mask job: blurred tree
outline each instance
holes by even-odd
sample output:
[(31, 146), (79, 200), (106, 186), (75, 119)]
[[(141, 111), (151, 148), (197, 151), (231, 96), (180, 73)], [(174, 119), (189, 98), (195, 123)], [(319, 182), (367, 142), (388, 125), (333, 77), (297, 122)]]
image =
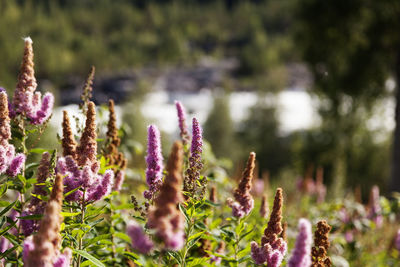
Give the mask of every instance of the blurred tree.
[[(396, 127), (394, 137), (392, 166), (391, 185), (390, 189), (400, 191), (400, 70), (400, 36), (398, 32), (400, 25), (400, 2), (396, 0), (384, 0), (380, 1), (368, 0), (357, 0), (353, 1), (339, 0), (301, 0), (298, 4), (297, 17), (298, 17), (296, 42), (301, 50), (303, 57), (309, 64), (315, 79), (315, 90), (328, 99), (321, 114), (335, 125), (341, 125), (340, 121), (359, 108), (358, 103), (362, 103), (362, 107), (370, 108), (378, 97), (386, 94), (385, 83), (390, 77), (394, 77), (397, 85), (396, 102)], [(350, 144), (340, 139), (348, 134), (345, 130), (336, 128), (338, 132), (336, 153), (338, 158)], [(343, 103), (347, 98), (351, 100)], [(344, 108), (348, 112), (343, 112)]]
[(206, 139), (211, 143), (214, 154), (218, 157), (228, 157), (234, 160), (234, 154), (236, 154), (236, 146), (234, 132), (234, 127), (233, 122), (230, 115), (230, 111), (229, 94), (224, 94), (222, 95), (215, 95), (214, 101), (213, 108), (209, 114), (207, 119), (204, 125), (204, 135)]
[(257, 155), (257, 160), (259, 163), (261, 173), (268, 170), (272, 176), (277, 175), (282, 169), (290, 164), (291, 160), (289, 149), (289, 141), (287, 137), (282, 137), (279, 132), (279, 125), (276, 116), (276, 110), (274, 106), (266, 103), (266, 98), (264, 94), (260, 94), (258, 102), (255, 106), (251, 108), (249, 116), (242, 124), (239, 131), (239, 138), (242, 142), (242, 151), (246, 153), (249, 151), (255, 151)]

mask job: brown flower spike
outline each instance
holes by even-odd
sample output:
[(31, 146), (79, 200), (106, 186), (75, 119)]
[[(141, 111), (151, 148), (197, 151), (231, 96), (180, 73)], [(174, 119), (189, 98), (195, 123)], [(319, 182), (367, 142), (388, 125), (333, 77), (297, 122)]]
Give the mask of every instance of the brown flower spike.
[(8, 141), (11, 137), (10, 119), (9, 116), (8, 103), (7, 94), (1, 91), (0, 96), (0, 146), (4, 146), (8, 145)]
[(27, 96), (26, 92), (28, 92), (30, 96), (33, 96), (33, 92), (36, 90), (37, 84), (34, 74), (34, 67), (33, 56), (34, 58), (32, 43), (32, 39), (28, 37), (24, 39), (24, 52), (23, 59), (21, 64), (20, 71), (18, 76), (18, 80), (14, 94), (13, 102), (14, 106), (19, 113), (25, 111), (24, 105), (28, 102), (26, 98)]
[(268, 216), (269, 210), (268, 204), (267, 197), (266, 195), (263, 195), (261, 201), (260, 212), (259, 210), (261, 217), (266, 218)]
[(95, 68), (96, 67), (92, 66), (89, 73), (84, 85), (81, 97), (82, 103), (80, 106), (81, 107), (83, 112), (86, 112), (90, 100), (92, 96), (92, 94), (93, 88), (92, 88), (95, 72)]
[(218, 199), (217, 201), (217, 194), (216, 187), (214, 186), (212, 186), (210, 190), (209, 200), (214, 203), (217, 203)]
[(155, 200), (155, 208), (150, 211), (148, 218), (148, 227), (156, 230), (156, 234), (164, 243), (167, 248), (178, 250), (183, 246), (184, 238), (184, 219), (181, 212), (179, 210), (177, 204), (184, 200), (181, 192), (182, 182), (183, 149), (181, 142), (175, 142), (169, 157), (167, 167), (166, 166), (167, 174), (165, 179), (160, 189), (159, 194)]
[(235, 217), (242, 217), (250, 213), (254, 206), (254, 201), (250, 193), (252, 185), (253, 174), (255, 166), (255, 160), (256, 154), (253, 152), (251, 152), (248, 159), (246, 167), (242, 175), (242, 178), (239, 184), (237, 189), (235, 189), (234, 194), (234, 200), (230, 199), (227, 200), (227, 204), (232, 208), (232, 212)]
[(262, 245), (266, 244), (267, 243), (272, 243), (276, 241), (283, 230), (281, 222), (282, 218), (282, 214), (283, 198), (282, 189), (278, 188), (276, 192), (272, 211), (270, 215), (270, 219), (268, 223), (268, 225), (264, 232), (264, 236), (262, 239)]
[(77, 148), (77, 161), (80, 166), (88, 165), (97, 164), (96, 153), (97, 155), (97, 143), (96, 138), (97, 140), (96, 123), (96, 116), (95, 105), (93, 102), (89, 102), (87, 111), (86, 116), (86, 120), (85, 127), (80, 140), (80, 144)]
[(331, 265), (331, 261), (329, 257), (327, 256), (327, 252), (330, 246), (329, 237), (329, 233), (331, 229), (331, 226), (324, 220), (318, 222), (314, 237), (314, 246), (312, 249), (312, 267), (330, 267)]
[(63, 136), (62, 140), (63, 154), (64, 157), (68, 156), (72, 156), (72, 158), (76, 159), (77, 155), (76, 150), (77, 144), (75, 140), (74, 135), (72, 131), (68, 114), (68, 112), (64, 110), (63, 113), (63, 120), (62, 124)]
[(116, 122), (116, 117), (114, 105), (114, 101), (110, 99), (109, 102), (109, 116), (107, 136), (107, 143), (104, 155), (108, 160), (108, 164), (116, 166), (117, 167), (112, 168), (116, 178), (113, 186), (113, 190), (120, 191), (124, 178), (125, 174), (125, 170), (127, 166), (127, 160), (124, 155), (124, 154), (118, 151), (118, 147), (120, 146), (121, 140), (118, 136), (118, 130)]
[(33, 250), (29, 251), (24, 262), (26, 267), (47, 266), (53, 266), (54, 262), (60, 254), (61, 241), (61, 237), (59, 233), (63, 218), (60, 214), (62, 209), (63, 189), (63, 177), (58, 173), (55, 180), (48, 204), (47, 204), (43, 219), (41, 221), (39, 231), (33, 238)]

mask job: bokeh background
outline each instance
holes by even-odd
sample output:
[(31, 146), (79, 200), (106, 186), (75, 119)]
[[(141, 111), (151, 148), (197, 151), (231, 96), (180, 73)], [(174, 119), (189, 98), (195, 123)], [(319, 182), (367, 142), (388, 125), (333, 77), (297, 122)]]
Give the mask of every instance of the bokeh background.
[[(117, 101), (124, 146), (132, 166), (136, 167), (143, 164), (146, 142), (146, 128), (149, 123), (156, 123), (162, 131), (164, 145), (166, 149), (178, 135), (174, 100), (180, 100), (186, 107), (190, 115), (198, 117), (204, 128), (204, 134), (220, 164), (233, 174), (240, 170), (249, 151), (256, 151), (258, 160), (258, 175), (280, 183), (292, 184), (301, 177), (313, 177), (318, 168), (323, 168), (325, 181), (329, 186), (328, 195), (340, 196), (347, 192), (361, 189), (365, 201), (372, 185), (378, 184), (383, 192), (400, 191), (400, 128), (400, 109), (396, 106), (400, 99), (398, 87), (400, 79), (400, 2), (396, 0), (256, 0), (250, 1), (228, 0), (26, 0), (14, 1), (0, 0), (0, 85), (12, 93), (14, 89), (23, 49), (22, 37), (30, 36), (34, 42), (36, 73), (40, 90), (54, 92), (58, 107), (53, 116), (47, 135), (55, 135), (59, 128), (62, 109), (76, 109), (85, 79), (92, 65), (96, 67), (93, 98), (98, 105), (104, 104), (111, 98)], [(53, 138), (43, 137), (41, 146), (54, 147)]]

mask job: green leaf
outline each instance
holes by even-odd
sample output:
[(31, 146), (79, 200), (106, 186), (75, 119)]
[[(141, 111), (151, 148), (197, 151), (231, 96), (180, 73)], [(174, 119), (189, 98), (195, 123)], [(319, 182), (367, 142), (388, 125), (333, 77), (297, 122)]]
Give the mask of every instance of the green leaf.
[(121, 232), (117, 232), (116, 234), (115, 232), (115, 237), (119, 238), (129, 243), (131, 242), (131, 238), (126, 234)]
[(0, 201), (0, 207), (5, 207), (11, 204), (9, 203), (11, 202), (6, 201)]
[(6, 184), (4, 184), (0, 186), (0, 197), (2, 197), (6, 192), (8, 188), (8, 185)]
[(40, 148), (36, 148), (29, 150), (28, 154), (29, 153), (42, 154), (43, 154), (43, 153), (48, 151), (48, 150)]
[(71, 217), (76, 216), (82, 213), (78, 212), (61, 212), (61, 215), (64, 217)]
[(0, 217), (7, 213), (16, 203), (16, 201), (15, 201), (9, 205), (0, 212)]
[(104, 235), (100, 235), (94, 238), (90, 239), (89, 240), (85, 245), (85, 247), (86, 247), (92, 244), (104, 239), (108, 239), (111, 238), (111, 234), (102, 234)]
[(105, 265), (93, 256), (89, 254), (85, 251), (76, 249), (73, 249), (74, 253), (78, 254), (83, 257), (90, 261), (90, 262), (96, 266), (101, 267), (105, 267)]
[(33, 214), (35, 215), (30, 215), (18, 217), (17, 218), (25, 220), (41, 220), (43, 216), (42, 214)]
[(190, 236), (187, 241), (189, 241), (201, 236), (202, 234), (203, 236), (204, 232), (203, 230), (202, 232), (200, 232)]

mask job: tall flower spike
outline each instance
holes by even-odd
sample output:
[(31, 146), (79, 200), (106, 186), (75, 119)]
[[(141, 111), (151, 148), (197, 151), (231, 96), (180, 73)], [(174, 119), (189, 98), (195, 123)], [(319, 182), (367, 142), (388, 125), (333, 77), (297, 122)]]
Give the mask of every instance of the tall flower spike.
[(108, 164), (115, 166), (117, 166), (112, 169), (115, 175), (115, 180), (113, 190), (120, 191), (124, 178), (125, 174), (125, 170), (127, 166), (127, 160), (124, 155), (124, 154), (118, 151), (118, 147), (120, 146), (121, 140), (118, 136), (118, 130), (116, 122), (116, 116), (114, 106), (114, 101), (110, 99), (109, 102), (109, 116), (107, 136), (107, 143), (106, 150), (104, 156), (109, 160)]
[(192, 135), (191, 150), (191, 154), (189, 158), (189, 167), (186, 172), (184, 183), (184, 191), (189, 193), (193, 195), (196, 191), (197, 186), (197, 182), (200, 178), (200, 173), (203, 167), (202, 158), (202, 148), (203, 144), (202, 133), (202, 129), (197, 119), (193, 117), (192, 124)]
[(256, 264), (263, 264), (267, 261), (268, 267), (276, 267), (280, 266), (285, 254), (287, 249), (287, 245), (283, 238), (279, 237), (283, 229), (281, 224), (282, 216), (282, 206), (283, 200), (282, 189), (278, 187), (275, 197), (274, 202), (273, 209), (270, 215), (270, 219), (267, 227), (264, 232), (264, 235), (261, 240), (261, 247), (256, 242), (252, 241), (251, 244), (251, 255)]
[(247, 162), (247, 165), (242, 175), (242, 178), (237, 189), (235, 189), (234, 194), (234, 200), (228, 198), (228, 205), (232, 208), (232, 212), (233, 216), (238, 217), (242, 217), (250, 213), (254, 206), (254, 201), (250, 193), (252, 184), (253, 174), (255, 166), (255, 160), (256, 154), (253, 152), (251, 152)]
[(190, 141), (190, 139), (187, 126), (186, 123), (186, 114), (185, 109), (181, 102), (177, 101), (175, 101), (175, 105), (176, 105), (178, 119), (180, 131), (180, 136), (184, 146), (185, 145)]
[(263, 195), (261, 201), (260, 212), (259, 210), (261, 217), (266, 218), (268, 215), (269, 211), (267, 197), (266, 195)]
[(44, 266), (69, 266), (71, 259), (71, 252), (69, 249), (65, 249), (63, 254), (60, 253), (61, 243), (61, 236), (59, 232), (61, 227), (62, 220), (61, 212), (62, 208), (63, 188), (63, 178), (59, 173), (56, 177), (52, 192), (44, 214), (44, 216), (40, 224), (40, 228), (37, 234), (32, 238), (27, 239), (24, 244), (23, 259), (25, 266), (29, 267)]
[(155, 206), (149, 213), (147, 226), (151, 229), (155, 229), (156, 235), (164, 244), (167, 249), (178, 250), (184, 245), (184, 219), (181, 212), (179, 211), (177, 205), (184, 199), (181, 192), (182, 176), (183, 154), (182, 144), (179, 142), (175, 142), (169, 157), (167, 167), (167, 174), (165, 180), (160, 189), (159, 194), (155, 200)]
[(85, 113), (87, 108), (88, 108), (89, 102), (92, 96), (92, 94), (93, 88), (92, 88), (95, 72), (95, 68), (96, 67), (92, 66), (89, 73), (84, 85), (81, 97), (82, 102), (81, 107), (83, 112)]
[(80, 166), (89, 165), (93, 166), (98, 164), (96, 157), (97, 151), (97, 143), (96, 138), (97, 140), (96, 123), (96, 116), (95, 105), (93, 102), (89, 102), (87, 111), (86, 116), (86, 120), (85, 127), (80, 140), (80, 144), (77, 148), (77, 161)]
[(147, 199), (152, 199), (154, 194), (158, 191), (161, 185), (162, 181), (163, 159), (161, 152), (161, 146), (160, 133), (158, 129), (155, 125), (150, 125), (148, 128), (148, 141), (146, 161), (147, 165), (146, 174), (146, 181), (149, 187), (149, 189), (144, 192), (144, 197)]
[(62, 141), (63, 153), (63, 157), (70, 156), (75, 159), (77, 158), (76, 150), (77, 144), (75, 140), (74, 135), (72, 131), (69, 118), (68, 113), (65, 109), (63, 112), (63, 119), (62, 126), (63, 136)]
[(290, 259), (288, 263), (288, 267), (311, 267), (311, 250), (312, 240), (311, 223), (306, 219), (303, 218), (299, 220), (298, 229), (299, 227), (299, 233), (297, 237), (295, 246)]
[(15, 111), (20, 114), (26, 113), (29, 114), (32, 110), (32, 106), (33, 94), (36, 89), (37, 85), (36, 80), (34, 74), (33, 50), (32, 43), (33, 43), (30, 37), (24, 38), (24, 53), (23, 58), (20, 69), (20, 72), (18, 76), (18, 82), (14, 94), (13, 103)]
[(400, 252), (400, 229), (398, 229), (397, 232), (395, 239), (395, 245), (396, 249)]
[(214, 203), (217, 203), (218, 199), (217, 198), (217, 191), (215, 186), (212, 186), (210, 190), (210, 193), (209, 200)]
[(324, 220), (317, 222), (317, 229), (315, 232), (314, 241), (314, 245), (312, 248), (312, 254), (311, 252), (312, 258), (312, 267), (330, 267), (331, 265), (331, 261), (329, 257), (327, 256), (327, 252), (330, 246), (329, 237), (329, 233), (331, 229), (331, 226)]

